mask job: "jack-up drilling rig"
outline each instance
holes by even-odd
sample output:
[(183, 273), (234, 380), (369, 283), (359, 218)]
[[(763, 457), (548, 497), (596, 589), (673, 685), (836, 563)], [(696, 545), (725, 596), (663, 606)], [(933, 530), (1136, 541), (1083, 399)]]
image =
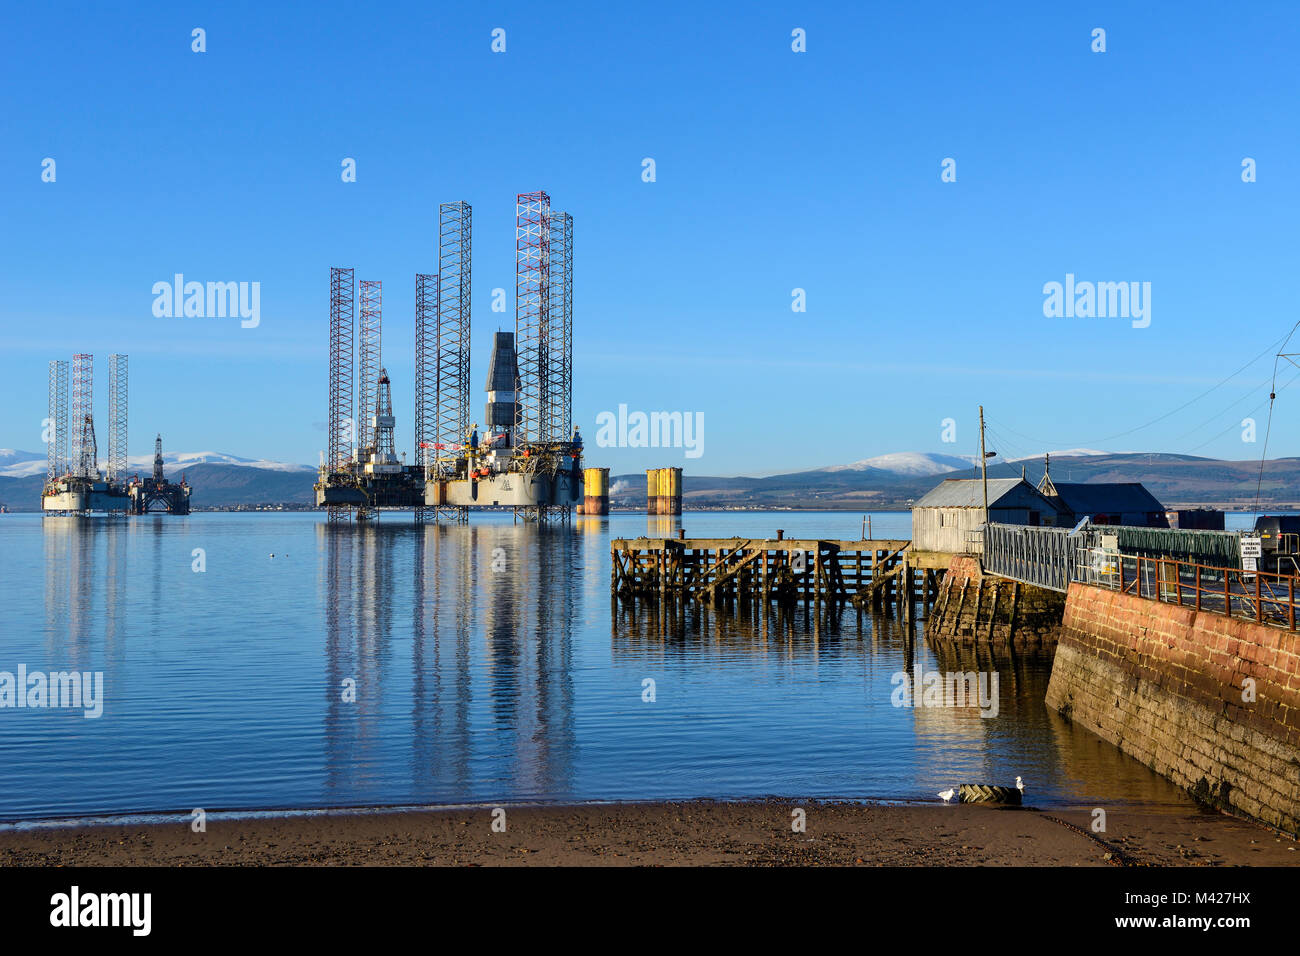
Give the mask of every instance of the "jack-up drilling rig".
[(73, 356), (71, 381), (72, 411), (69, 422), (69, 364), (64, 359), (49, 362), (49, 416), (46, 423), (47, 453), (47, 473), (42, 494), (42, 508), (45, 513), (83, 514), (96, 511), (137, 515), (148, 513), (153, 505), (160, 505), (170, 514), (188, 514), (191, 489), (182, 476), (180, 483), (166, 481), (163, 472), (160, 435), (156, 441), (153, 478), (128, 477), (128, 357), (123, 354), (109, 355), (109, 404), (108, 451), (105, 473), (98, 469), (98, 452), (93, 417), (93, 355), (80, 353)]
[(546, 192), (523, 193), (516, 198), (516, 330), (496, 333), (490, 362), (483, 433), (469, 415), (471, 244), (471, 207), (465, 202), (442, 203), (439, 209), (439, 273), (417, 275), (415, 416), (416, 464), (399, 463), (393, 449), (391, 386), (380, 362), (379, 283), (363, 282), (360, 429), (348, 415), (352, 404), (354, 287), (352, 269), (331, 269), (329, 446), (315, 486), (317, 505), (327, 508), (330, 522), (374, 518), (380, 508), (413, 508), (417, 522), (445, 518), (464, 521), (472, 509), (509, 509), (528, 520), (567, 520), (582, 495), (582, 441), (572, 423), (572, 217), (552, 209)]
[(47, 420), (47, 473), (42, 492), (42, 510), (47, 513), (128, 512), (130, 502), (125, 488), (127, 415), (127, 355), (110, 355), (109, 446), (107, 475), (99, 470), (93, 414), (93, 355), (78, 352), (72, 359), (72, 414), (69, 422), (68, 403), (68, 362), (59, 360), (49, 362), (49, 416)]

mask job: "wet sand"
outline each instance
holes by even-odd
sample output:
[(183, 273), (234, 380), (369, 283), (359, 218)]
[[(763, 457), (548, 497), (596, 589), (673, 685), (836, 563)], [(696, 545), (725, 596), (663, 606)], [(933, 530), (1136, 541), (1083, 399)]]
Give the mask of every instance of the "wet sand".
[[(1051, 810), (973, 805), (888, 806), (776, 801), (725, 803), (702, 801), (607, 805), (506, 807), (506, 833), (492, 832), (492, 808), (418, 810), (208, 821), (206, 833), (193, 833), (188, 822), (51, 828), (0, 833), (0, 866), (391, 865), (501, 866), (540, 865), (956, 866), (1283, 865), (1300, 863), (1300, 845), (1263, 827), (1216, 813), (1110, 810), (1105, 834), (1091, 834), (1089, 810)], [(798, 805), (806, 811), (806, 833), (791, 831), (791, 810)]]

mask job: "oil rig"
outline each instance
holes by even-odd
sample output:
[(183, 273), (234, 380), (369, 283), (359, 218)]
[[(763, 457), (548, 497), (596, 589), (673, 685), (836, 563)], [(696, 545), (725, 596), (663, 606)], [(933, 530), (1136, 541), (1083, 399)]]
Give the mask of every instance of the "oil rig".
[(66, 360), (51, 361), (49, 367), (49, 416), (47, 420), (47, 473), (42, 494), (42, 511), (55, 513), (118, 512), (126, 513), (129, 509), (129, 498), (125, 488), (127, 461), (126, 446), (127, 424), (127, 355), (109, 356), (109, 418), (107, 474), (98, 469), (98, 453), (93, 416), (93, 354), (79, 353), (72, 357), (71, 386), (71, 422), (69, 418), (69, 366)]
[(191, 491), (183, 472), (180, 482), (170, 482), (164, 477), (161, 434), (156, 436), (152, 475), (142, 480), (137, 476), (128, 483), (127, 488), (132, 514), (141, 515), (160, 509), (166, 513), (186, 516), (190, 511), (189, 502)]
[[(183, 479), (179, 484), (168, 482), (163, 478), (160, 435), (156, 443), (153, 479), (127, 477), (128, 357), (123, 354), (109, 355), (109, 398), (107, 471), (100, 471), (93, 413), (93, 354), (79, 353), (72, 357), (71, 377), (66, 359), (49, 362), (49, 416), (46, 421), (47, 473), (42, 492), (42, 508), (44, 513), (83, 514), (93, 512), (145, 514), (153, 504), (164, 503), (169, 513), (188, 514), (190, 489)], [(71, 416), (69, 412), (69, 391), (71, 395)]]
[(470, 418), (471, 206), (463, 201), (440, 203), (438, 272), (416, 275), (415, 463), (399, 460), (394, 447), (391, 384), (382, 362), (382, 287), (379, 281), (361, 281), (360, 359), (354, 376), (355, 284), (352, 268), (331, 268), (329, 439), (315, 487), (317, 507), (326, 507), (330, 523), (373, 520), (383, 508), (412, 509), (417, 523), (445, 519), (464, 522), (473, 509), (507, 509), (529, 521), (568, 520), (583, 491), (582, 441), (572, 423), (572, 216), (551, 209), (549, 195), (541, 190), (516, 196), (516, 331), (495, 333), (489, 367), (482, 427)]

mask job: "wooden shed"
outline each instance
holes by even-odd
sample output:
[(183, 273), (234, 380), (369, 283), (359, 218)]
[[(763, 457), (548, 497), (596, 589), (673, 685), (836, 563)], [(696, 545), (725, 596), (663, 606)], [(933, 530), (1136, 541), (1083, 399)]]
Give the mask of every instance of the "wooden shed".
[[(978, 532), (985, 520), (983, 482), (979, 479), (946, 479), (919, 500), (912, 508), (912, 549), (917, 552), (965, 553), (978, 545), (972, 543), (973, 532)], [(1059, 524), (1057, 508), (1023, 477), (988, 479), (988, 518), (991, 522), (1011, 524), (1053, 526)]]

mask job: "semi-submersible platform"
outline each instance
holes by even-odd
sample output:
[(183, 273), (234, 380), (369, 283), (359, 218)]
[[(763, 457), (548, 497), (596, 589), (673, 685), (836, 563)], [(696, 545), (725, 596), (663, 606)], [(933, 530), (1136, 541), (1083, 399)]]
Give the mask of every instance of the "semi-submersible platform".
[(315, 486), (316, 505), (327, 509), (329, 522), (375, 520), (382, 509), (412, 509), (417, 522), (446, 519), (464, 521), (474, 509), (504, 509), (530, 521), (568, 520), (574, 505), (584, 500), (583, 442), (572, 422), (572, 216), (552, 209), (547, 193), (539, 191), (516, 196), (516, 287), (515, 332), (495, 332), (486, 385), (487, 400), (481, 421), (470, 419), (471, 206), (462, 201), (439, 204), (438, 272), (416, 275), (415, 463), (409, 464), (395, 452), (391, 382), (382, 361), (382, 286), (380, 281), (361, 281), (360, 356), (354, 372), (355, 289), (353, 268), (331, 268), (329, 438)]

